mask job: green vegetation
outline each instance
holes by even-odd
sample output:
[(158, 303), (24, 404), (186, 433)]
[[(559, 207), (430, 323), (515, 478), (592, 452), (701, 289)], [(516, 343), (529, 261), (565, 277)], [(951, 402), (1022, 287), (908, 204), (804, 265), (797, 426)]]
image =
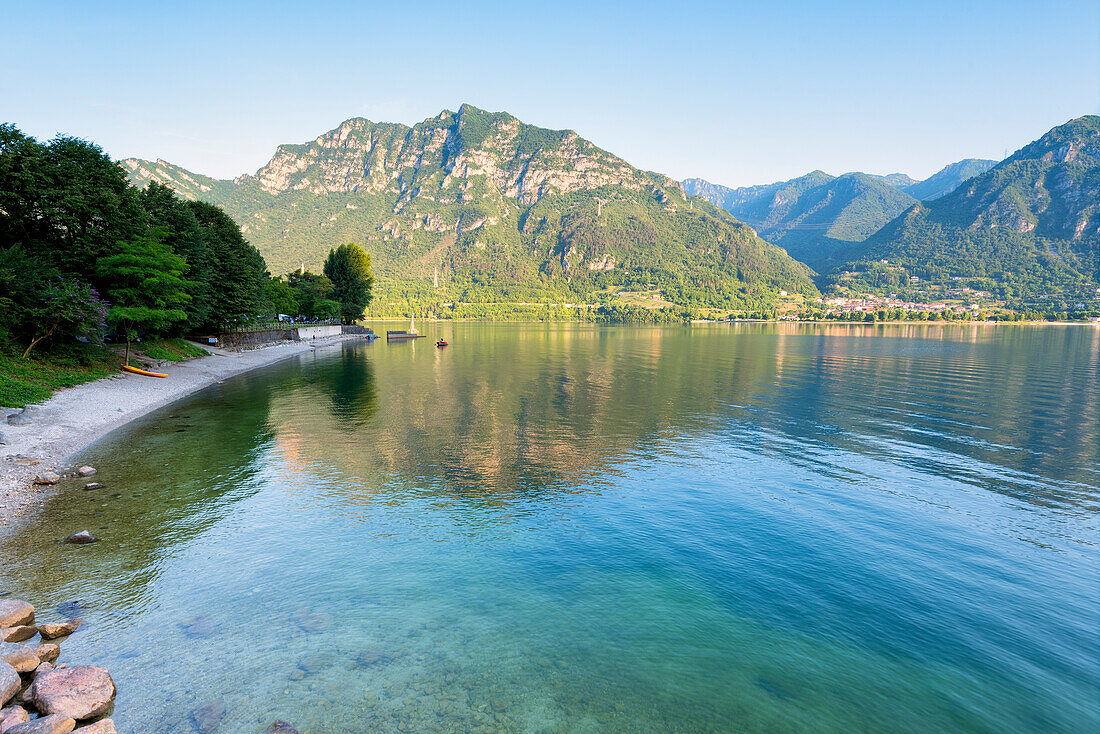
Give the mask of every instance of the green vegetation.
[(333, 283), (333, 296), (339, 304), (340, 316), (344, 324), (353, 324), (364, 316), (365, 310), (372, 298), (373, 279), (370, 256), (358, 244), (349, 243), (331, 251), (324, 264), (324, 274)]
[(98, 347), (77, 343), (57, 348), (46, 354), (38, 354), (32, 359), (25, 358), (10, 344), (0, 343), (0, 406), (19, 408), (44, 400), (56, 390), (107, 376), (117, 371), (117, 364), (110, 360), (108, 350)]
[[(181, 200), (170, 188), (153, 184), (141, 191), (128, 183), (125, 173), (92, 143), (63, 135), (43, 144), (7, 124), (0, 126), (0, 294), (0, 349), (5, 355), (4, 386), (0, 403), (10, 405), (44, 398), (50, 389), (101, 376), (106, 352), (100, 347), (108, 337), (130, 341), (215, 329), (229, 320), (252, 318), (267, 311), (268, 278), (262, 256), (246, 242), (236, 224), (217, 207), (207, 203)], [(175, 342), (157, 342), (164, 353), (184, 355), (192, 352)], [(26, 362), (14, 367), (13, 353)]]
[[(641, 171), (567, 130), (548, 130), (523, 123), (506, 113), (490, 113), (464, 104), (458, 112), (447, 112), (411, 127), (352, 119), (308, 144), (280, 146), (269, 167), (234, 181), (216, 181), (167, 164), (133, 160), (122, 162), (134, 183), (162, 182), (183, 195), (224, 206), (277, 272), (318, 270), (335, 242), (359, 242), (369, 254), (375, 279), (368, 314), (377, 317), (473, 308), (441, 304), (514, 304), (599, 306), (611, 291), (660, 288), (677, 306), (695, 308), (771, 307), (782, 290), (817, 295), (810, 271), (724, 211), (686, 194), (667, 177)], [(272, 285), (267, 296), (289, 307), (287, 288)]]
[(826, 282), (827, 288), (877, 293), (902, 293), (934, 287), (942, 289), (960, 281), (971, 281), (1016, 310), (1053, 314), (1076, 311), (1088, 312), (1100, 306), (1100, 164), (1100, 116), (1088, 116), (1063, 124), (964, 186), (939, 199), (916, 206), (865, 241), (836, 254), (842, 264), (834, 267)]
[(184, 339), (176, 337), (149, 341), (141, 344), (141, 351), (149, 358), (153, 359), (179, 362), (207, 355), (208, 351), (197, 345)]

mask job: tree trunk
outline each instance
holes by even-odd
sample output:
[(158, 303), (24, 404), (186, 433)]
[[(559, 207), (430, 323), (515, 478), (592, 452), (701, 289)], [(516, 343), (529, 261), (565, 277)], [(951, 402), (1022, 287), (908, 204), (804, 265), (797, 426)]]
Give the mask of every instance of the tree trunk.
[(54, 333), (60, 322), (59, 321), (55, 321), (46, 332), (46, 333), (32, 340), (28, 347), (22, 354), (22, 358), (26, 359), (29, 354), (36, 345), (43, 340), (49, 337)]

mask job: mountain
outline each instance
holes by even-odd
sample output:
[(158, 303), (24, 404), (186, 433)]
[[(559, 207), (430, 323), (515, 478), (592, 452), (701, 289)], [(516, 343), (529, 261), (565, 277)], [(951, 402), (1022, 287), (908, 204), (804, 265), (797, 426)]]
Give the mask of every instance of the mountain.
[(711, 184), (700, 179), (684, 180), (684, 191), (705, 198), (756, 229), (760, 236), (783, 247), (797, 260), (812, 265), (827, 257), (836, 250), (866, 238), (917, 201), (899, 188), (909, 178), (899, 174), (883, 177), (860, 173), (850, 173), (835, 177), (819, 170), (792, 180), (765, 185), (732, 189)]
[(920, 201), (930, 201), (941, 197), (953, 191), (964, 182), (973, 177), (984, 173), (996, 165), (997, 161), (985, 159), (965, 159), (946, 166), (937, 173), (922, 181), (913, 183), (902, 188), (909, 195)]
[(863, 288), (896, 289), (909, 284), (913, 277), (932, 284), (946, 284), (964, 278), (1014, 303), (1031, 306), (1064, 305), (1095, 298), (1100, 277), (1100, 116), (1084, 116), (1055, 128), (984, 173), (973, 178), (943, 197), (917, 204), (865, 241), (835, 255), (844, 263), (834, 269), (834, 284)]
[(659, 174), (641, 171), (569, 130), (551, 130), (526, 124), (506, 113), (492, 113), (465, 104), (456, 112), (446, 111), (412, 126), (354, 118), (304, 144), (279, 146), (272, 159), (255, 173), (228, 180), (208, 178), (163, 161), (125, 160), (120, 162), (134, 183), (161, 182), (187, 197), (215, 202), (233, 216), (276, 274), (304, 266), (317, 270), (329, 249), (347, 241), (358, 241), (372, 254), (380, 304), (463, 302), (592, 302), (619, 289), (660, 288), (665, 299), (678, 304), (727, 308), (771, 305), (780, 290), (817, 296), (809, 270), (724, 211), (699, 198), (687, 196), (677, 182)]

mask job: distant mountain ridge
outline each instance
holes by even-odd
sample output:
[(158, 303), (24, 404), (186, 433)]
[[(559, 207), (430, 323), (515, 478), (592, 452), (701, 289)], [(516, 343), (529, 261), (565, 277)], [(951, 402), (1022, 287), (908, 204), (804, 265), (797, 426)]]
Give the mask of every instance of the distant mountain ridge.
[(1043, 302), (1094, 300), (1100, 280), (1100, 116), (1089, 115), (1058, 126), (987, 171), (967, 181), (944, 197), (915, 205), (864, 242), (837, 253), (836, 273), (856, 271), (865, 287), (897, 288), (899, 273), (934, 282), (946, 282), (957, 279), (982, 279), (1003, 297), (1041, 306)]
[(330, 248), (346, 241), (359, 241), (373, 256), (380, 295), (398, 302), (591, 301), (617, 288), (659, 287), (674, 304), (720, 307), (758, 306), (773, 303), (779, 291), (817, 295), (809, 270), (727, 213), (702, 199), (686, 195), (678, 183), (662, 175), (641, 171), (568, 130), (551, 130), (523, 123), (507, 113), (492, 113), (465, 104), (456, 112), (446, 111), (413, 126), (354, 118), (306, 143), (279, 146), (271, 160), (254, 174), (227, 180), (209, 178), (163, 161), (128, 159), (120, 162), (134, 183), (160, 182), (187, 197), (215, 202), (231, 214), (277, 274), (305, 265), (316, 269)]
[(917, 181), (904, 174), (877, 175), (855, 172), (835, 177), (820, 170), (786, 181), (748, 187), (729, 188), (698, 179), (686, 179), (683, 183), (686, 192), (705, 198), (755, 228), (762, 237), (783, 247), (797, 260), (818, 268), (835, 252), (867, 238), (922, 198), (929, 199), (945, 194), (970, 177), (989, 169), (996, 162), (968, 159), (947, 166), (924, 181)]

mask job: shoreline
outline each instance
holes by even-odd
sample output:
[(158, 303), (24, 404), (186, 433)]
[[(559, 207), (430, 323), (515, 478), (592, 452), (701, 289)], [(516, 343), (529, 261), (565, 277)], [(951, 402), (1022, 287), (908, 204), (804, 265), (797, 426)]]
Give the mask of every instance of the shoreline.
[(57, 491), (57, 485), (34, 485), (33, 480), (38, 475), (63, 469), (71, 457), (118, 428), (157, 409), (173, 403), (217, 382), (318, 349), (361, 338), (357, 335), (344, 334), (311, 342), (281, 342), (241, 351), (231, 351), (208, 347), (209, 355), (177, 363), (166, 363), (157, 369), (170, 375), (165, 379), (156, 379), (125, 372), (58, 391), (47, 400), (29, 410), (31, 421), (26, 425), (0, 424), (4, 442), (0, 448), (0, 532), (5, 532)]

